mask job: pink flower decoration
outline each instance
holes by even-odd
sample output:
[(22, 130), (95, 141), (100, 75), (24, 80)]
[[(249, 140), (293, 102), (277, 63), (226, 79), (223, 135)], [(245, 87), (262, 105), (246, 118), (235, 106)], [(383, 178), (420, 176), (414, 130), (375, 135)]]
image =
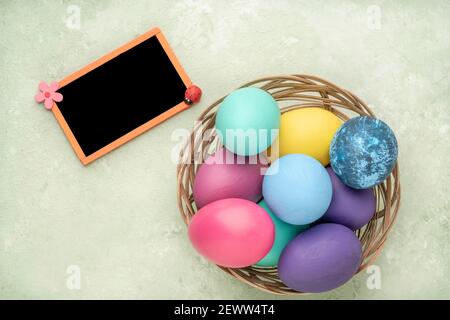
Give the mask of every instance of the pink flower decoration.
[(63, 95), (57, 92), (56, 92), (59, 88), (59, 84), (58, 82), (54, 82), (49, 85), (43, 81), (39, 84), (39, 88), (40, 92), (35, 96), (35, 100), (39, 103), (45, 102), (44, 103), (45, 108), (49, 110), (52, 109), (54, 101), (55, 102), (59, 102), (63, 100)]

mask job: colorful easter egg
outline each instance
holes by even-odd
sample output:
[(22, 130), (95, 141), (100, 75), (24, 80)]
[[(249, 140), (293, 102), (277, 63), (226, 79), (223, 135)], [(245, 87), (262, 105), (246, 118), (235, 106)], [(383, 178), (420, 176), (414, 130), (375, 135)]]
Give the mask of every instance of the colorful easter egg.
[(277, 136), (280, 122), (280, 110), (274, 98), (267, 92), (261, 89), (252, 87), (245, 87), (237, 90), (228, 95), (221, 104), (217, 112), (215, 125), (218, 133), (221, 138), (224, 145), (230, 151), (239, 155), (255, 155), (267, 149), (272, 143)]
[(326, 168), (326, 169), (330, 177), (333, 191), (332, 200), (328, 209), (321, 220), (325, 222), (330, 222), (344, 225), (353, 230), (358, 229), (367, 224), (374, 215), (376, 207), (376, 199), (372, 189), (354, 189), (347, 186), (337, 177), (331, 167)]
[(282, 251), (289, 242), (301, 232), (307, 229), (310, 225), (295, 225), (289, 224), (285, 222), (280, 219), (274, 214), (272, 212), (263, 199), (259, 204), (269, 215), (274, 223), (275, 231), (275, 239), (272, 247), (265, 257), (256, 264), (257, 266), (266, 267), (271, 267), (277, 265)]
[(189, 225), (188, 233), (192, 244), (197, 251), (206, 258), (215, 263), (221, 266), (233, 268), (240, 268), (255, 264), (260, 260), (268, 253), (272, 246), (274, 241), (274, 225), (270, 217), (264, 209), (257, 204), (243, 199), (232, 198), (230, 199), (224, 199), (213, 202), (200, 209), (194, 216)]
[(278, 266), (278, 270), (280, 278), (284, 284), (293, 289), (302, 292), (316, 293), (331, 290), (340, 286), (349, 280), (357, 271), (361, 261), (362, 251), (361, 244), (359, 240), (353, 232), (345, 226), (328, 223), (314, 226), (300, 234), (288, 244), (282, 253)]
[(262, 184), (267, 161), (262, 155), (248, 157), (235, 155), (223, 147), (211, 155), (199, 168), (194, 179), (193, 193), (194, 199), (198, 209), (207, 204), (221, 199), (230, 198), (240, 198), (249, 200), (257, 203), (262, 197)]
[(366, 116), (359, 116), (351, 119), (344, 123), (336, 133), (330, 147), (331, 165), (334, 171), (341, 180), (348, 186), (357, 189), (365, 189), (370, 188), (384, 181), (390, 174), (394, 168), (397, 160), (398, 152), (398, 147), (396, 138), (392, 130), (381, 120)]
[(271, 210), (282, 220), (291, 224), (302, 225), (309, 224), (321, 218), (328, 208), (332, 197), (332, 188), (330, 178), (327, 172), (320, 162), (309, 156), (301, 154), (288, 154), (274, 161), (266, 172), (263, 183), (263, 196), (265, 201)]
[(277, 151), (280, 157), (288, 154), (301, 153), (312, 157), (321, 162), (324, 166), (329, 164), (329, 148), (334, 135), (338, 129), (342, 124), (341, 120), (331, 112), (321, 108), (301, 108), (283, 113), (281, 117), (279, 136), (270, 149), (271, 154), (275, 159)]

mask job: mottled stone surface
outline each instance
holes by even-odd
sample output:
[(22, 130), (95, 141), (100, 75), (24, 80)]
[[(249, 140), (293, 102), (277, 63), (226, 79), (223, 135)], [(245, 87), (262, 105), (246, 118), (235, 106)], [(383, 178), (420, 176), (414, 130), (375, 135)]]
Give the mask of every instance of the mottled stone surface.
[(398, 154), (398, 144), (394, 133), (390, 127), (381, 120), (365, 116), (351, 118), (339, 128), (334, 137), (330, 146), (330, 162), (334, 171), (343, 182), (348, 186), (357, 189), (368, 189), (384, 181), (394, 168)]
[[(400, 148), (399, 159), (402, 188), (402, 207), (382, 253), (368, 273), (363, 272), (333, 292), (305, 296), (299, 299), (450, 298), (450, 169), (448, 162), (450, 155), (450, 2), (445, 0), (384, 1), (380, 0), (308, 1), (246, 1), (86, 0), (22, 1), (1, 0), (0, 5), (0, 298), (145, 298), (230, 299), (281, 298), (254, 289), (232, 278), (197, 255), (189, 243), (176, 203), (175, 164), (171, 162), (172, 149), (176, 144), (171, 137), (175, 129), (192, 127), (195, 120), (208, 105), (245, 82), (262, 76), (290, 73), (301, 73), (318, 75), (354, 92), (372, 107), (376, 115), (387, 122), (396, 134)], [(80, 164), (53, 116), (33, 101), (38, 82), (61, 79), (154, 26), (160, 27), (189, 75), (204, 91), (201, 102), (88, 166)], [(81, 271), (81, 286), (78, 290), (69, 277)], [(79, 25), (74, 17), (78, 9), (80, 16)]]

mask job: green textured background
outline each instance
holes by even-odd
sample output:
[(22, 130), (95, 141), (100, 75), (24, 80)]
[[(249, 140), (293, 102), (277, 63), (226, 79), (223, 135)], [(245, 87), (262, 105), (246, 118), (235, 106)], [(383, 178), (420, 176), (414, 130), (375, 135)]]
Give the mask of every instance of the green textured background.
[[(366, 284), (369, 275), (363, 272), (341, 288), (328, 293), (306, 296), (301, 299), (372, 298), (450, 298), (449, 212), (450, 98), (450, 3), (446, 1), (197, 1), (0, 1), (0, 298), (232, 298), (277, 298), (238, 282), (198, 256), (190, 246), (176, 206), (175, 165), (169, 160), (172, 148), (171, 133), (178, 128), (190, 128), (200, 112), (215, 100), (246, 81), (266, 75), (300, 73), (319, 75), (353, 91), (368, 103), (395, 131), (399, 140), (402, 190), (402, 206), (383, 253), (376, 262), (381, 271), (382, 288), (370, 290)], [(80, 164), (53, 116), (33, 101), (39, 80), (58, 80), (154, 26), (161, 28), (192, 80), (203, 88), (205, 94), (201, 103), (143, 135), (87, 167)], [(71, 291), (66, 285), (69, 265), (78, 265), (81, 271), (81, 289)], [(80, 9), (80, 29), (67, 24), (71, 4)], [(379, 27), (371, 23), (374, 10), (381, 13)]]

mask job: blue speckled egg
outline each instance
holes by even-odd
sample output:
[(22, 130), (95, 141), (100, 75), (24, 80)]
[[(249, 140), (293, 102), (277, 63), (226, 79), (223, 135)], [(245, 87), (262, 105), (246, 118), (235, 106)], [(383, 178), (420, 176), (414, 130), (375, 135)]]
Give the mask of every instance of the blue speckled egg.
[(350, 119), (341, 126), (336, 133), (332, 141), (330, 148), (330, 160), (332, 168), (338, 177), (348, 186), (357, 189), (363, 189), (370, 188), (384, 181), (391, 173), (395, 165), (398, 154), (398, 147), (396, 138), (393, 132), (389, 126), (381, 120), (366, 116), (361, 116)]

